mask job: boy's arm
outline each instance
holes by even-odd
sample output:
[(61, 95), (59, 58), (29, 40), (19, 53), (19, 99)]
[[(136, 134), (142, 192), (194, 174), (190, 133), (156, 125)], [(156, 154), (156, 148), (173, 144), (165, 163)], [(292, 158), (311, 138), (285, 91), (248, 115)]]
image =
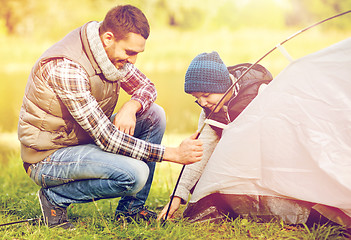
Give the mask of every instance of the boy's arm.
[[(218, 136), (212, 128), (208, 125), (206, 125), (203, 130), (199, 137), (203, 144), (203, 155), (202, 160), (191, 165), (186, 166), (181, 177), (179, 184), (176, 191), (175, 196), (182, 198), (182, 204), (185, 204), (187, 202), (190, 192), (194, 187), (201, 176), (204, 169), (216, 146), (219, 140)], [(200, 115), (199, 120), (198, 129), (202, 128), (205, 118), (205, 114), (203, 110)]]
[[(175, 195), (173, 199), (171, 207), (169, 207), (170, 202), (165, 206), (158, 216), (157, 220), (165, 219), (168, 210), (169, 208), (169, 213), (168, 217), (173, 218), (175, 213), (179, 208), (180, 204), (184, 204), (187, 202), (190, 192), (194, 187), (201, 176), (204, 169), (212, 153), (218, 142), (219, 138), (215, 132), (210, 126), (206, 125), (203, 130), (198, 139), (203, 142), (203, 155), (201, 161), (192, 164), (185, 167), (178, 186), (176, 190)], [(202, 128), (205, 118), (205, 114), (202, 110), (199, 120), (198, 129)]]

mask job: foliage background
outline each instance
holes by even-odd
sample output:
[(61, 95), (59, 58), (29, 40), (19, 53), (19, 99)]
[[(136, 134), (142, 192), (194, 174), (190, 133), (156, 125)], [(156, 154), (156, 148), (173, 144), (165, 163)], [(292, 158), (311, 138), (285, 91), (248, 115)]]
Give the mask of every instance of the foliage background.
[[(297, 31), (316, 22), (344, 11), (351, 10), (351, 0), (179, 0), (26, 0), (0, 0), (0, 152), (0, 162), (6, 158), (8, 151), (17, 150), (19, 145), (16, 135), (18, 116), (28, 75), (37, 58), (49, 47), (63, 37), (70, 31), (91, 20), (102, 21), (108, 9), (119, 4), (131, 4), (141, 8), (149, 20), (151, 28), (151, 34), (147, 42), (146, 51), (139, 56), (136, 64), (156, 85), (158, 92), (157, 103), (165, 109), (167, 117), (167, 126), (164, 144), (177, 144), (184, 136), (196, 130), (198, 115), (200, 111), (193, 98), (183, 92), (184, 76), (187, 68), (192, 59), (201, 52), (217, 51), (228, 66), (244, 62), (254, 62), (278, 43)], [(320, 49), (350, 36), (351, 13), (312, 29), (284, 45), (293, 57), (297, 58)], [(275, 77), (289, 62), (276, 50), (261, 62)], [(128, 96), (122, 94), (117, 109)]]
[[(102, 21), (108, 9), (119, 4), (132, 4), (143, 10), (151, 24), (151, 35), (147, 42), (146, 51), (139, 56), (136, 64), (155, 84), (158, 90), (158, 103), (165, 108), (168, 122), (166, 133), (188, 133), (196, 130), (199, 108), (193, 103), (193, 99), (183, 92), (184, 75), (188, 65), (195, 56), (202, 52), (218, 51), (226, 65), (232, 65), (243, 62), (254, 62), (274, 46), (299, 29), (336, 14), (351, 9), (351, 1), (347, 0), (184, 0), (133, 0), (127, 1), (117, 0), (82, 0), (78, 1), (62, 0), (0, 0), (0, 128), (0, 132), (16, 132), (17, 120), (27, 78), (32, 66), (41, 53), (73, 29), (91, 20)], [(349, 36), (350, 31), (351, 13), (327, 23), (289, 43), (292, 55), (296, 58), (317, 50)], [(263, 64), (276, 76), (288, 62), (278, 54), (272, 54)], [(128, 97), (122, 96), (122, 101)]]

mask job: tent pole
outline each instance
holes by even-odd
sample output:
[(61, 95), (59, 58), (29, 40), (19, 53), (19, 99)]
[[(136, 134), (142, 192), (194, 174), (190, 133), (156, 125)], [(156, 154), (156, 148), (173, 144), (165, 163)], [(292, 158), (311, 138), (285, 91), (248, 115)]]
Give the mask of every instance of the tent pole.
[(29, 222), (34, 221), (39, 221), (44, 219), (40, 218), (33, 218), (31, 219), (27, 219), (18, 221), (10, 222), (2, 224), (0, 224), (0, 227), (5, 226), (16, 224), (21, 223)]
[[(276, 49), (288, 41), (302, 33), (312, 28), (332, 19), (339, 17), (346, 14), (351, 13), (351, 10), (344, 12), (325, 19), (314, 24), (310, 26), (298, 31), (274, 47), (265, 54), (253, 64), (235, 81), (224, 94), (222, 97), (215, 106), (214, 108), (206, 118), (206, 119), (210, 119), (210, 118), (223, 100), (238, 82), (244, 76), (256, 65), (267, 56)], [(176, 190), (178, 186), (179, 182), (184, 170), (186, 165), (183, 165), (172, 194), (166, 214), (165, 218), (165, 222), (167, 220), (168, 216)], [(207, 123), (204, 123), (201, 128), (198, 132), (196, 139), (199, 137), (206, 124)]]

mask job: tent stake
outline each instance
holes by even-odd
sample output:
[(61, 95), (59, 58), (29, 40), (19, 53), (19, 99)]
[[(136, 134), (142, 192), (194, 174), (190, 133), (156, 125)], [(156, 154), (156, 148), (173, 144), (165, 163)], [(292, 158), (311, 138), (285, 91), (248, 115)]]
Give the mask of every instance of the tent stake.
[[(229, 88), (215, 106), (214, 108), (207, 117), (206, 119), (210, 119), (210, 118), (223, 100), (238, 82), (244, 76), (256, 65), (267, 56), (277, 48), (298, 35), (312, 28), (332, 19), (339, 17), (346, 14), (351, 13), (351, 10), (344, 12), (325, 19), (310, 26), (298, 31), (280, 43), (270, 50), (259, 59), (246, 70)], [(174, 196), (180, 180), (186, 165), (183, 165), (172, 194), (166, 214), (165, 218), (165, 222), (167, 220)], [(198, 133), (196, 137), (197, 140), (199, 136), (207, 123), (204, 123)]]

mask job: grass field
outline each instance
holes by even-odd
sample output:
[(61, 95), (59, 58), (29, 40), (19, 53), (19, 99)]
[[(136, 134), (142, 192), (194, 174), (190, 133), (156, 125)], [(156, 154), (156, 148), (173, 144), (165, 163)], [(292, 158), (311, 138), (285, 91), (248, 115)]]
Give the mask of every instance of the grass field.
[[(122, 220), (114, 221), (114, 212), (119, 199), (109, 199), (83, 204), (73, 204), (68, 209), (68, 215), (72, 223), (76, 226), (76, 230), (68, 231), (61, 229), (49, 229), (40, 221), (33, 221), (0, 227), (0, 239), (7, 239), (95, 239), (312, 239), (345, 239), (343, 227), (317, 225), (310, 229), (305, 226), (290, 226), (278, 221), (273, 221), (269, 223), (259, 223), (255, 221), (239, 218), (232, 221), (226, 221), (219, 223), (197, 223), (191, 224), (181, 217), (181, 211), (178, 211), (176, 220), (162, 224), (156, 221), (138, 223), (134, 222), (128, 223)], [(0, 147), (2, 154), (0, 160), (0, 184), (2, 188), (0, 195), (0, 224), (32, 218), (41, 218), (41, 213), (36, 194), (39, 187), (33, 183), (25, 173), (22, 166), (17, 145), (15, 134), (0, 134)], [(180, 170), (181, 166), (175, 164), (163, 162), (158, 164), (151, 192), (147, 202), (148, 207), (152, 210), (159, 212), (167, 202), (172, 191)], [(174, 135), (166, 135), (163, 144), (172, 145), (177, 145), (184, 136)], [(4, 139), (14, 144), (4, 144)]]

